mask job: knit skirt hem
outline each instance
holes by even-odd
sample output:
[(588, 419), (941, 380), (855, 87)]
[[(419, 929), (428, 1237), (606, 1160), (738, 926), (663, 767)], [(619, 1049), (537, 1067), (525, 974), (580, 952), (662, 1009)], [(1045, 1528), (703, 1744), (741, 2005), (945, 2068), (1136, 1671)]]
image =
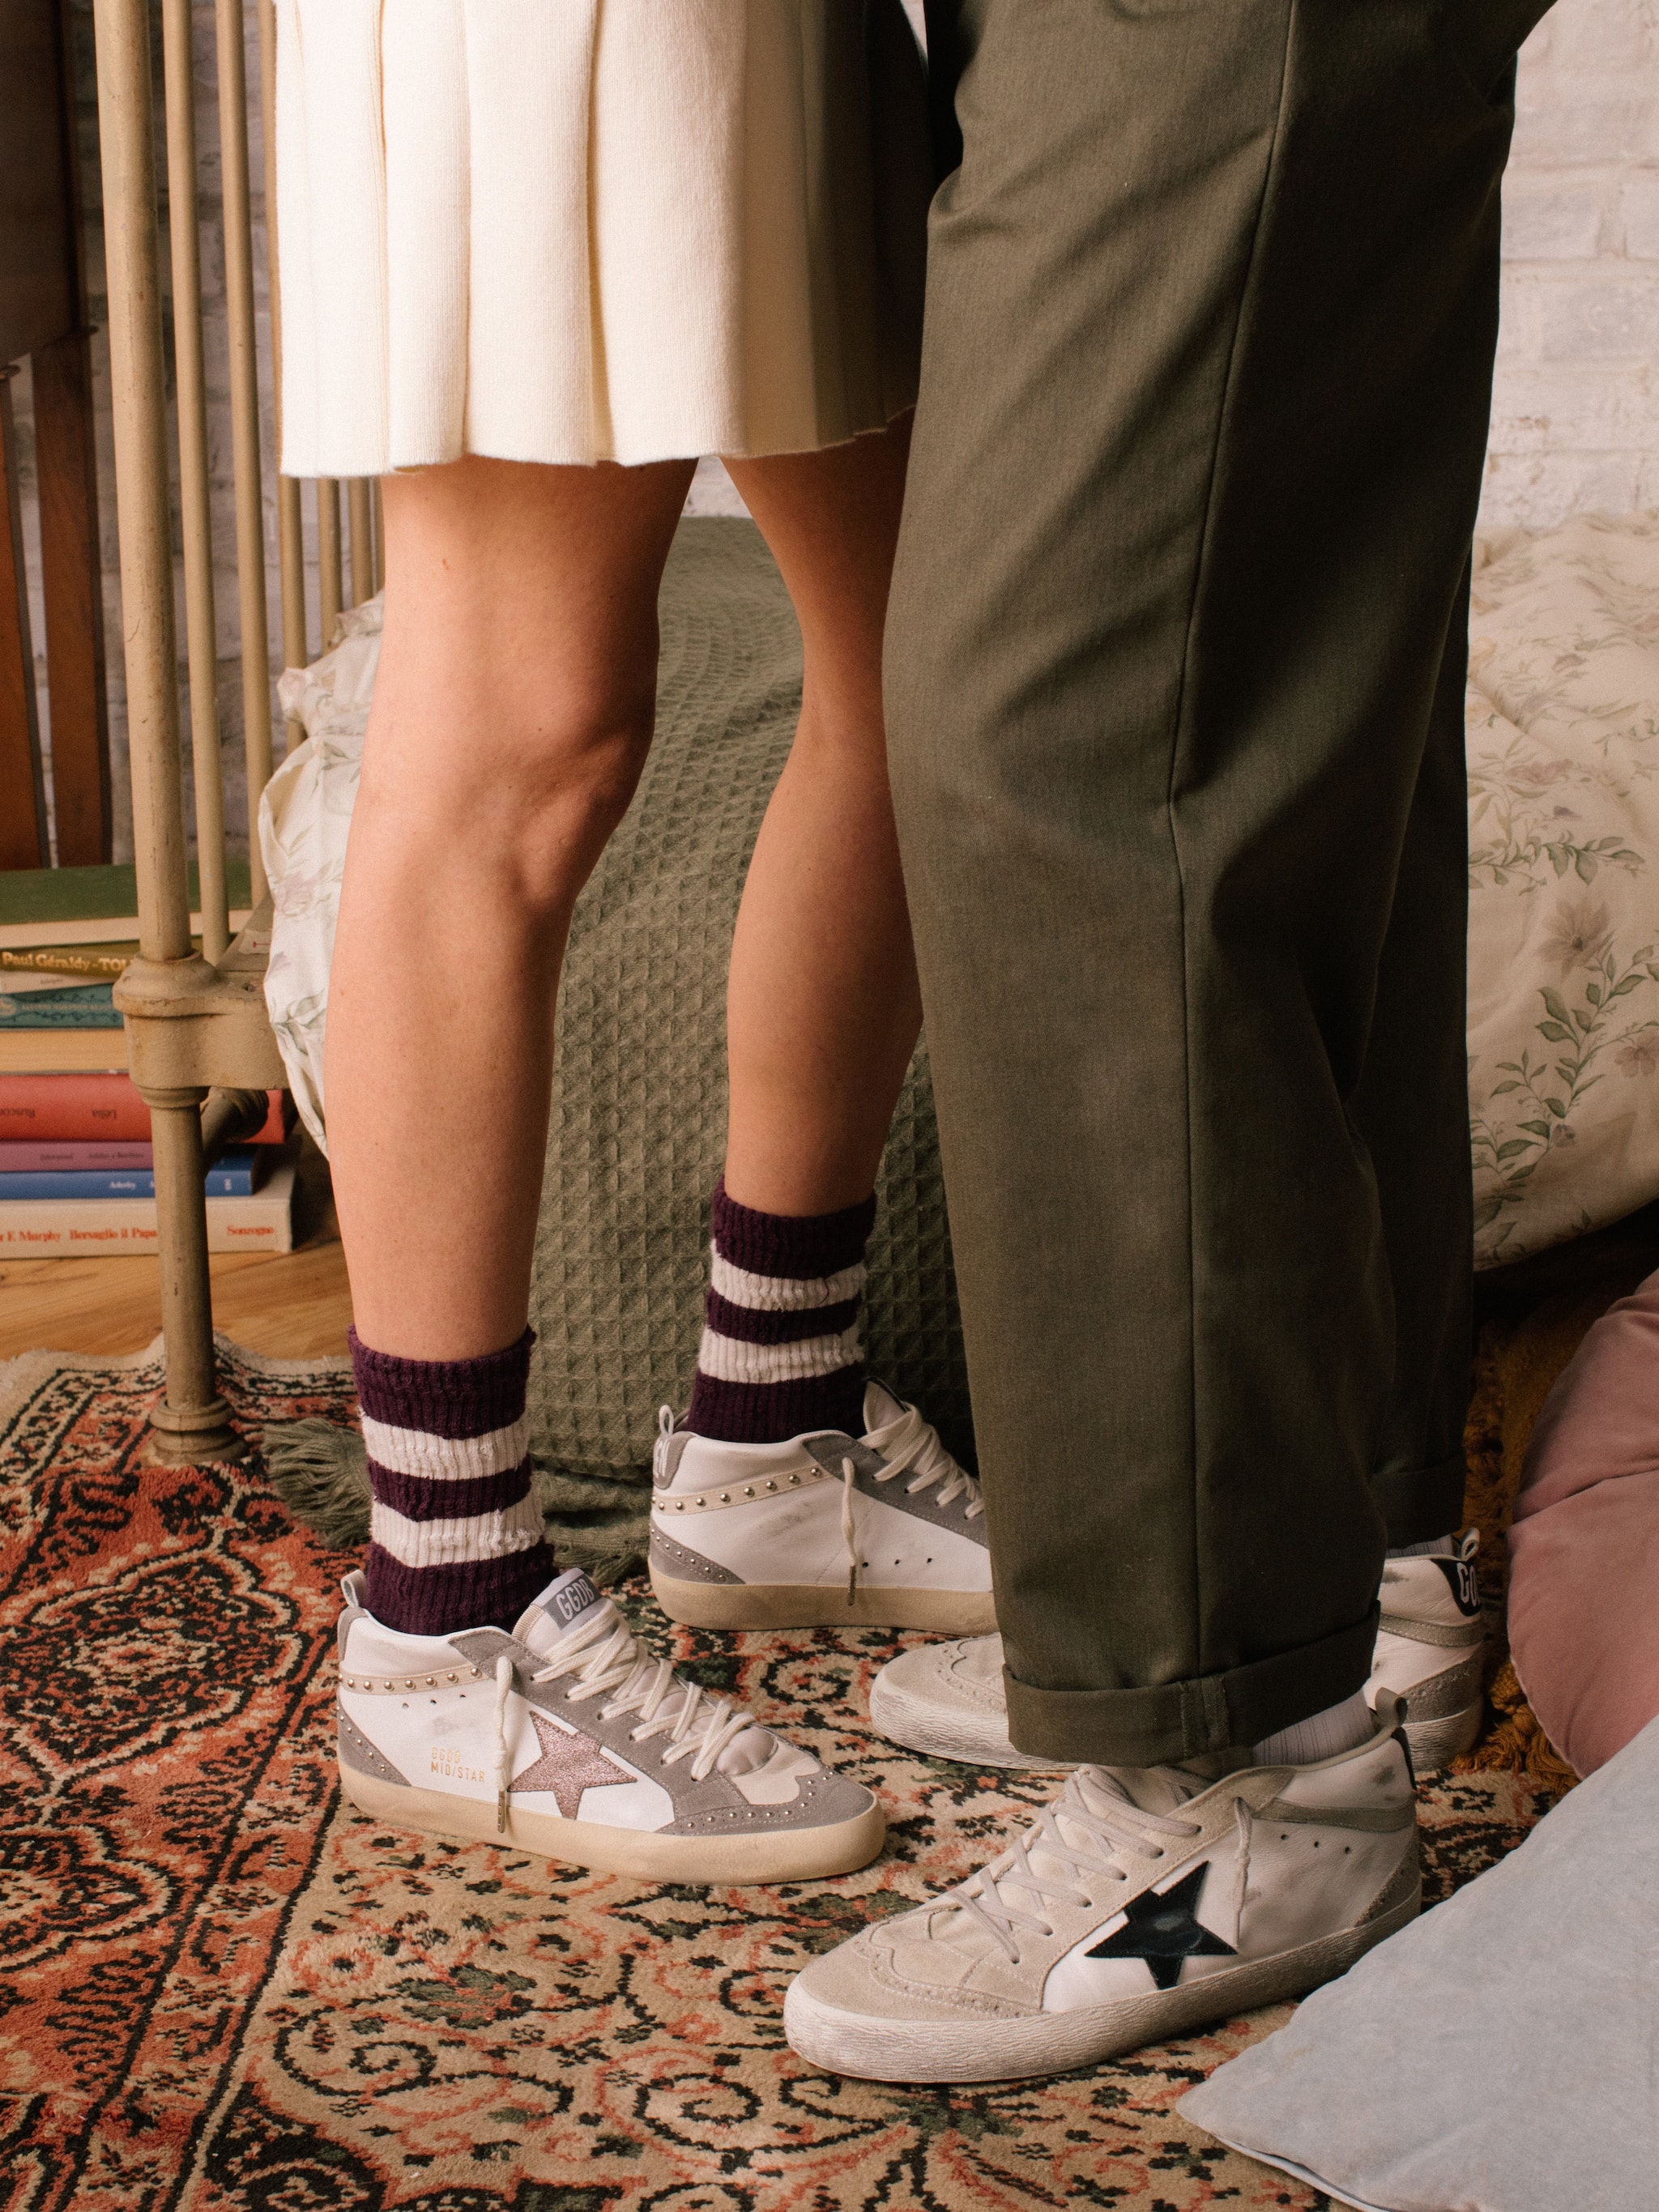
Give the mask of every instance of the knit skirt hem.
[(284, 472), (347, 477), (437, 465), (466, 454), (572, 465), (811, 451), (881, 427), (915, 400), (927, 207), (933, 184), (921, 64), (898, 0), (279, 0), (277, 149)]

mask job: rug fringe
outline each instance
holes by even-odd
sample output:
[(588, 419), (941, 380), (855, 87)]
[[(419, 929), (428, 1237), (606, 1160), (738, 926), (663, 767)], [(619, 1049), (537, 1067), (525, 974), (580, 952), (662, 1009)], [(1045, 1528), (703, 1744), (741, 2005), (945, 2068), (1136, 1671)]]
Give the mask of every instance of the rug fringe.
[(266, 1430), (262, 1446), (264, 1467), (274, 1489), (296, 1520), (333, 1548), (357, 1547), (367, 1541), (369, 1526), (370, 1488), (366, 1449), (360, 1433), (318, 1419), (271, 1424)]

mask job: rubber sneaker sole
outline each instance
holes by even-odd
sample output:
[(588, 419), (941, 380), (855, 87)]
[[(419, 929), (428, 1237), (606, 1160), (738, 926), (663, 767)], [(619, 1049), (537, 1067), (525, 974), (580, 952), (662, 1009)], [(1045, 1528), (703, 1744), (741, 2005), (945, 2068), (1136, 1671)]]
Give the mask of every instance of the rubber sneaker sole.
[(1413, 1771), (1419, 1777), (1432, 1773), (1470, 1749), (1479, 1735), (1484, 1711), (1484, 1699), (1480, 1698), (1451, 1715), (1418, 1722), (1406, 1719), (1402, 1731), (1410, 1750)]
[(509, 1849), (532, 1851), (559, 1862), (653, 1881), (735, 1886), (829, 1878), (857, 1870), (878, 1855), (885, 1837), (884, 1815), (876, 1803), (852, 1820), (819, 1827), (704, 1837), (668, 1836), (510, 1809), (506, 1832), (498, 1829), (494, 1802), (458, 1797), (378, 1779), (341, 1765), (343, 1794), (357, 1809), (390, 1825), (457, 1840), (482, 1841)]
[(699, 1583), (671, 1577), (653, 1568), (650, 1575), (653, 1592), (668, 1619), (684, 1626), (727, 1631), (849, 1626), (917, 1630), (953, 1636), (980, 1634), (996, 1628), (993, 1594), (859, 1586), (849, 1596), (843, 1584), (798, 1586)]
[(916, 2083), (972, 2083), (1061, 2074), (1184, 2034), (1206, 2024), (1302, 1996), (1344, 1972), (1364, 1953), (1417, 1917), (1420, 1905), (1420, 1881), (1407, 1898), (1369, 1921), (1308, 1944), (1130, 2002), (1062, 2013), (957, 2023), (880, 2019), (849, 2014), (813, 1998), (796, 1980), (787, 1993), (784, 2016), (787, 2039), (799, 2056), (830, 2072), (870, 2080)]

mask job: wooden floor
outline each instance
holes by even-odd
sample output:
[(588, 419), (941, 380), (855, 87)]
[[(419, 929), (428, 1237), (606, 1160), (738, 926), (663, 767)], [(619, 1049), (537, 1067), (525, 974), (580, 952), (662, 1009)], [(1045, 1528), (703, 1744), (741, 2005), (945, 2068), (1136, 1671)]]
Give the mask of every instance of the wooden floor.
[[(240, 1344), (269, 1357), (345, 1356), (351, 1310), (348, 1280), (323, 1162), (310, 1153), (301, 1162), (295, 1252), (279, 1255), (228, 1254), (211, 1257), (215, 1327)], [(137, 1256), (0, 1262), (0, 1359), (35, 1348), (99, 1354), (137, 1352), (149, 1343), (160, 1330), (159, 1261)]]

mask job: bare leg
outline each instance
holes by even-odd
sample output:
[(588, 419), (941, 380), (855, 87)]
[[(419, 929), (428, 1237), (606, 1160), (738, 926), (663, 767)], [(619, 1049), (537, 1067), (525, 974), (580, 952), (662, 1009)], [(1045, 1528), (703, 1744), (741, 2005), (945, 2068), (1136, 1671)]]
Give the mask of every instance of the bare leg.
[(545, 467), (475, 459), (386, 480), (384, 495), (388, 556), (386, 632), (348, 857), (332, 969), (326, 1066), (330, 1148), (358, 1330), (377, 1349), (423, 1360), (476, 1358), (511, 1343), (524, 1329), (549, 1109), (555, 995), (574, 902), (633, 792), (652, 733), (659, 582), (692, 470), (689, 462), (635, 469)]
[(799, 731), (761, 827), (732, 945), (728, 1001), (731, 1093), (726, 1181), (731, 1197), (761, 1212), (796, 1216), (823, 1214), (860, 1201), (872, 1191), (891, 1115), (921, 1026), (921, 1003), (887, 779), (881, 689), (882, 637), (910, 428), (908, 416), (886, 431), (817, 453), (727, 465), (773, 551), (793, 599), (804, 636), (805, 681)]

